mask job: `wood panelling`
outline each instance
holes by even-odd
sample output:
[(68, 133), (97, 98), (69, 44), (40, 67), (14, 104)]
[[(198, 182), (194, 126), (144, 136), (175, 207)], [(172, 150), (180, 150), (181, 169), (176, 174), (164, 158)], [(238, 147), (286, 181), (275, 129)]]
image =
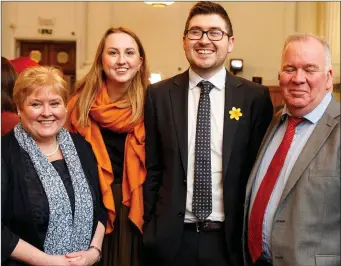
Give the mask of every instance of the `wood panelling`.
[(268, 86), (272, 103), (274, 107), (274, 111), (276, 112), (284, 105), (284, 101), (282, 96), (281, 91), (279, 86)]

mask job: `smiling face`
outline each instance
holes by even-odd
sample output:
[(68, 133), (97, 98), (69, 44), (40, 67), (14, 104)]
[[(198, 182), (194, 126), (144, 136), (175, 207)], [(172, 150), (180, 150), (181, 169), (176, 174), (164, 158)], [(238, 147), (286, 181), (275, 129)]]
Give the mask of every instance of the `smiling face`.
[(129, 35), (125, 33), (119, 32), (110, 34), (106, 39), (104, 47), (102, 54), (102, 61), (103, 69), (107, 77), (107, 81), (117, 86), (122, 87), (128, 88), (132, 80), (135, 76), (142, 64), (142, 59), (139, 53), (138, 45), (134, 39)]
[[(208, 79), (222, 69), (223, 66), (228, 54), (233, 50), (234, 40), (233, 36), (229, 38), (225, 33), (221, 41), (210, 41), (205, 33), (200, 40), (191, 40), (184, 36), (183, 39), (183, 46), (187, 58), (193, 71), (203, 78)], [(217, 14), (212, 14), (208, 15), (197, 15), (193, 16), (189, 23), (188, 30), (195, 29), (199, 29), (205, 31), (212, 29), (218, 29), (227, 32), (226, 22)]]
[(19, 106), (21, 122), (24, 128), (32, 137), (36, 142), (47, 142), (55, 139), (58, 132), (61, 130), (65, 123), (66, 119), (66, 107), (64, 102), (61, 96), (54, 90), (50, 87), (39, 87), (32, 92), (25, 100), (20, 109)]
[(320, 42), (312, 38), (299, 41), (294, 41), (288, 44), (283, 54), (280, 75), (280, 85), (284, 99), (289, 110), (294, 116), (303, 116), (307, 114), (317, 107), (324, 97), (332, 87), (332, 70), (327, 68), (326, 63), (326, 56), (324, 48)]

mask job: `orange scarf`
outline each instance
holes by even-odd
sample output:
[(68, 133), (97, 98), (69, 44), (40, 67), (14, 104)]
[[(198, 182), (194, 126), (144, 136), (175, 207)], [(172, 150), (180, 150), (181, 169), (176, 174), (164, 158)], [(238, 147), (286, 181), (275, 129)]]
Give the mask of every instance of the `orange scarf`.
[(105, 86), (97, 95), (90, 109), (89, 118), (89, 126), (83, 127), (79, 126), (77, 121), (78, 117), (78, 111), (74, 106), (79, 96), (78, 94), (74, 95), (70, 100), (67, 107), (70, 111), (70, 123), (69, 130), (72, 132), (79, 132), (91, 145), (97, 160), (99, 177), (104, 206), (108, 209), (108, 220), (106, 228), (106, 233), (112, 232), (114, 227), (114, 223), (116, 216), (114, 201), (111, 187), (114, 177), (111, 163), (99, 126), (109, 129), (118, 133), (128, 132), (125, 143), (123, 172), (122, 185), (122, 203), (130, 208), (129, 214), (129, 218), (139, 229), (142, 233), (143, 219), (143, 198), (142, 185), (145, 180), (146, 175), (145, 160), (145, 130), (142, 118), (134, 124), (130, 124), (132, 113), (130, 107), (124, 108), (117, 107), (122, 103), (126, 103), (126, 99), (113, 103), (108, 94), (107, 89)]

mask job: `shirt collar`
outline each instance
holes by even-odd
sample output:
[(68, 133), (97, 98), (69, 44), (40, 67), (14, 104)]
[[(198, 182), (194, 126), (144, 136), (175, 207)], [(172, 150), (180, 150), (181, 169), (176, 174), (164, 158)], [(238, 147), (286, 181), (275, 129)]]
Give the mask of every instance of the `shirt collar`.
[[(207, 81), (210, 81), (214, 86), (216, 88), (220, 90), (223, 90), (225, 87), (226, 74), (226, 70), (224, 66), (222, 69), (213, 76), (211, 78), (207, 79)], [(190, 67), (189, 72), (189, 89), (191, 90), (196, 87), (199, 82), (206, 79), (201, 78), (198, 74), (196, 74)]]
[[(317, 123), (324, 113), (328, 106), (332, 98), (331, 92), (328, 92), (318, 106), (315, 108), (309, 113), (303, 116), (304, 118), (314, 124)], [(285, 119), (287, 115), (291, 115), (285, 104), (281, 118), (283, 120)]]

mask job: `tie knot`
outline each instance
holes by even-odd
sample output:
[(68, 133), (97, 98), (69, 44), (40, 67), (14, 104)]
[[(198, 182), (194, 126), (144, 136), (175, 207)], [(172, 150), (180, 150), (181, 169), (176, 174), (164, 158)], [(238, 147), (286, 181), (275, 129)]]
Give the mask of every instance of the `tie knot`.
[(295, 127), (299, 124), (304, 121), (304, 118), (301, 118), (289, 116), (288, 119), (288, 126)]
[(202, 80), (202, 81), (199, 82), (197, 86), (200, 88), (201, 88), (201, 92), (205, 94), (209, 94), (211, 90), (212, 90), (214, 86), (211, 82)]

